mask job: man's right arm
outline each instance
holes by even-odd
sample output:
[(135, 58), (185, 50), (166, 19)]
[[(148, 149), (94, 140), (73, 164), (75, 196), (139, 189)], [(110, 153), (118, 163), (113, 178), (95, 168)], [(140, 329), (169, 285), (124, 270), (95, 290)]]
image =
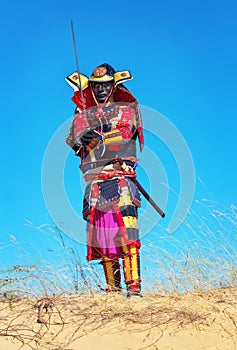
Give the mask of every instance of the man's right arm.
[(103, 141), (103, 137), (98, 131), (94, 130), (89, 130), (89, 131), (82, 135), (80, 139), (81, 143), (85, 148), (88, 147), (90, 148), (88, 149), (92, 149), (98, 145), (98, 143), (102, 143)]
[(70, 129), (66, 138), (66, 142), (70, 148), (71, 147), (75, 152), (76, 156), (78, 156), (80, 151), (82, 147), (90, 152), (93, 148), (97, 146), (98, 144), (103, 142), (103, 137), (101, 133), (94, 129), (88, 130), (86, 129), (88, 128), (85, 122), (85, 120), (82, 116), (82, 114), (79, 114), (76, 109), (74, 116)]

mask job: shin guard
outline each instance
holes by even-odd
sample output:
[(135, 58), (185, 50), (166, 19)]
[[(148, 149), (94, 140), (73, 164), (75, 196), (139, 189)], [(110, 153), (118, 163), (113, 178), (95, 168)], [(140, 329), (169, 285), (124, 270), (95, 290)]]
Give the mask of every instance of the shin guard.
[(117, 259), (114, 260), (104, 257), (102, 261), (107, 287), (106, 291), (109, 292), (121, 291), (121, 280), (120, 267), (119, 260)]
[(128, 297), (132, 295), (140, 295), (141, 290), (141, 286), (140, 281), (141, 283), (140, 274), (140, 263), (139, 250), (137, 247), (124, 245), (123, 248), (124, 255), (123, 258), (123, 265), (125, 282), (127, 287), (127, 295)]

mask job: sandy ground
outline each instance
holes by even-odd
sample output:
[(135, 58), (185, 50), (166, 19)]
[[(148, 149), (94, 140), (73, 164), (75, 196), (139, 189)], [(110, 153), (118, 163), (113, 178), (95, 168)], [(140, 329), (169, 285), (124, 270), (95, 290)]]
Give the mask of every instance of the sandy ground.
[(0, 302), (0, 350), (36, 349), (45, 350), (134, 350), (142, 349), (159, 350), (232, 350), (237, 349), (237, 288), (184, 294), (161, 294), (147, 295), (142, 298), (135, 297), (128, 299), (120, 295), (90, 295), (55, 297), (36, 300), (25, 299)]

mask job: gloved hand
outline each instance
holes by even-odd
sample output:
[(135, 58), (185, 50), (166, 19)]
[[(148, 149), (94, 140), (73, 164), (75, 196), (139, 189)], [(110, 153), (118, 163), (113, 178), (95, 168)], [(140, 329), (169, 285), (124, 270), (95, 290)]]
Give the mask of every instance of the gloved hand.
[(98, 143), (102, 143), (103, 141), (103, 137), (100, 133), (95, 130), (90, 130), (81, 137), (81, 144), (85, 147), (90, 147), (91, 149), (95, 147)]

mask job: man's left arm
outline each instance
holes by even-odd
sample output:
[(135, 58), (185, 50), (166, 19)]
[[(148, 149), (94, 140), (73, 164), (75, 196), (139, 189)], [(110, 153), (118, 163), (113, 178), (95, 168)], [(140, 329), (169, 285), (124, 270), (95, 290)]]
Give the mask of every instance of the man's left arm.
[(143, 122), (141, 113), (139, 105), (136, 103), (134, 107), (135, 107), (136, 115), (136, 128), (138, 136), (139, 143), (140, 149), (141, 153), (144, 147), (144, 139), (143, 126)]

